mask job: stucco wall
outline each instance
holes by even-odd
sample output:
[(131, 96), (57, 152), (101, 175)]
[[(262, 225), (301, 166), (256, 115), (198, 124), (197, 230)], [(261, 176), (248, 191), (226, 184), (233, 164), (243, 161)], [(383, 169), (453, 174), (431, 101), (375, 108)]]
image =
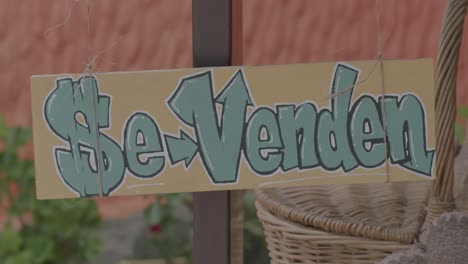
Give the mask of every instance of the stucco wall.
[[(40, 74), (83, 72), (88, 59), (87, 10), (86, 0), (0, 0), (0, 18), (2, 19), (0, 27), (0, 112), (6, 113), (9, 120), (23, 124), (31, 124), (29, 81), (31, 75)], [(96, 66), (97, 71), (122, 71), (186, 67), (191, 66), (191, 0), (167, 0), (163, 1), (147, 0), (130, 1), (126, 0), (91, 0), (91, 34), (93, 55), (97, 55)]]
[[(377, 55), (377, 43), (376, 0), (287, 0), (268, 1), (258, 0), (244, 0), (244, 63), (252, 65), (263, 64), (299, 63), (321, 61), (375, 59)], [(382, 51), (385, 59), (406, 59), (426, 57), (436, 58), (441, 20), (447, 0), (381, 0), (381, 29)], [(468, 31), (464, 36), (459, 72), (458, 85), (458, 101), (468, 104), (468, 95), (466, 91), (468, 83)], [(468, 19), (465, 23), (465, 28), (468, 28)]]

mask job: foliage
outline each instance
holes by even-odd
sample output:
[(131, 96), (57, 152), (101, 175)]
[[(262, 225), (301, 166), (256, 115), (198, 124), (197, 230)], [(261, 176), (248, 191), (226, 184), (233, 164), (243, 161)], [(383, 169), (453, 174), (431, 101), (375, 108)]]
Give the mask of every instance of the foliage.
[(258, 219), (256, 215), (255, 201), (253, 192), (249, 191), (244, 193), (244, 263), (268, 263), (270, 262), (267, 251), (267, 247), (264, 235), (262, 226)]
[(176, 260), (181, 257), (188, 261), (186, 262), (191, 264), (191, 254), (192, 249), (191, 245), (193, 229), (192, 222), (191, 195), (187, 193), (179, 193), (163, 196), (159, 196), (158, 202), (155, 203), (150, 207), (146, 209), (145, 213), (149, 226), (145, 233), (146, 239), (140, 244), (137, 243), (135, 252), (145, 251), (141, 248), (146, 246), (146, 251), (151, 252), (152, 256), (142, 256), (144, 253), (138, 253), (139, 257), (152, 258), (162, 258), (169, 264), (177, 263)]
[[(457, 142), (457, 143), (462, 144), (464, 143), (464, 134), (465, 134), (464, 130), (464, 126), (457, 122), (455, 125), (455, 134)], [(464, 120), (466, 120), (468, 117), (468, 106), (462, 106), (464, 105), (457, 107), (457, 112), (458, 116)]]
[[(187, 263), (191, 263), (192, 244), (193, 218), (191, 194), (170, 194), (165, 196), (159, 196), (158, 201), (151, 207), (147, 209), (146, 214), (148, 220), (151, 224), (148, 230), (148, 236), (155, 250), (151, 251), (157, 253), (150, 257), (154, 257), (164, 258), (168, 264), (174, 263), (175, 258), (180, 257), (187, 259)], [(269, 262), (266, 250), (266, 245), (262, 227), (256, 216), (256, 210), (254, 206), (254, 197), (252, 192), (245, 192), (244, 197), (244, 263), (267, 263)]]
[(99, 252), (100, 244), (97, 229), (100, 224), (100, 219), (95, 202), (91, 200), (37, 200), (35, 196), (34, 182), (34, 170), (32, 161), (19, 159), (17, 155), (18, 148), (29, 142), (31, 137), (31, 132), (30, 128), (14, 127), (6, 127), (1, 117), (0, 120), (0, 139), (4, 144), (5, 149), (0, 154), (0, 204), (8, 203), (7, 218), (5, 226), (0, 231), (0, 264), (27, 264), (85, 263)]

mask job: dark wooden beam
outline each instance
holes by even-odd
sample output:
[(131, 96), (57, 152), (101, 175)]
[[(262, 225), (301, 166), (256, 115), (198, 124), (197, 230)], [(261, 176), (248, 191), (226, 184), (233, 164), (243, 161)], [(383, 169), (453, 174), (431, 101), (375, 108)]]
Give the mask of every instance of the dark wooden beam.
[(192, 0), (193, 54), (193, 63), (194, 67), (229, 66), (231, 65), (231, 0)]
[(232, 65), (240, 66), (243, 62), (243, 9), (242, 4), (243, 0), (232, 0), (232, 17), (231, 15), (232, 31), (231, 37), (232, 49), (231, 47), (232, 53), (231, 57), (232, 59)]
[[(231, 231), (230, 258), (231, 264), (242, 264), (244, 252), (243, 248), (244, 242), (244, 212), (243, 199), (244, 191), (240, 190), (230, 191), (231, 206), (230, 227)], [(242, 65), (243, 59), (243, 11), (242, 4), (243, 0), (231, 0), (231, 5), (232, 9), (231, 16), (231, 64), (237, 66)]]
[[(217, 191), (215, 192), (202, 192), (193, 194), (194, 210), (194, 229), (193, 252), (193, 264), (230, 264), (230, 191)], [(231, 0), (192, 0), (193, 52), (193, 63), (194, 67), (228, 66), (231, 65)]]

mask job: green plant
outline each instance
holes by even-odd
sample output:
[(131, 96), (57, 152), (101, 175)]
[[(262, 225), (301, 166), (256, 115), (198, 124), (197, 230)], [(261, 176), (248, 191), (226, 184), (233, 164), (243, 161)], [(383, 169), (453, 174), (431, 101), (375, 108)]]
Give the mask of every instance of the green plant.
[(262, 226), (258, 219), (256, 215), (255, 201), (255, 197), (253, 191), (246, 191), (244, 195), (244, 254), (243, 258), (245, 263), (271, 263), (268, 256), (267, 247)]
[(28, 264), (85, 263), (99, 252), (100, 244), (99, 235), (97, 231), (101, 221), (94, 200), (37, 200), (35, 196), (34, 170), (32, 161), (19, 159), (17, 155), (18, 148), (30, 141), (31, 133), (30, 128), (16, 127), (7, 127), (0, 117), (0, 139), (4, 144), (5, 149), (0, 154), (0, 204), (8, 203), (6, 224), (0, 231), (0, 264)]
[[(455, 125), (455, 138), (456, 136), (457, 143), (462, 144), (464, 143), (464, 134), (465, 136), (464, 126), (458, 122)], [(467, 119), (468, 117), (468, 106), (464, 106), (462, 105), (457, 108), (457, 114), (463, 121)]]
[[(146, 250), (154, 254), (150, 256), (143, 256), (146, 258), (163, 258), (167, 263), (172, 264), (177, 257), (184, 257), (187, 261), (187, 263), (191, 263), (192, 243), (192, 234), (193, 228), (192, 217), (191, 194), (171, 194), (159, 197), (158, 201), (146, 210), (146, 214), (149, 225), (147, 237), (152, 243), (153, 249), (147, 247)], [(246, 191), (243, 198), (244, 206), (244, 263), (268, 263), (269, 261), (266, 249), (266, 244), (262, 227), (256, 216), (256, 210), (254, 206), (254, 197), (253, 192)], [(145, 241), (137, 245), (136, 250), (142, 250)]]
[(145, 251), (141, 249), (145, 247), (147, 252), (151, 252), (150, 256), (144, 253), (139, 253), (140, 257), (162, 258), (169, 264), (177, 263), (177, 259), (182, 258), (186, 260), (186, 263), (191, 263), (191, 254), (192, 248), (191, 244), (193, 227), (192, 222), (191, 195), (187, 193), (174, 193), (176, 194), (158, 195), (158, 201), (145, 210), (145, 215), (149, 225), (147, 230), (145, 230), (145, 239), (136, 245), (135, 252)]

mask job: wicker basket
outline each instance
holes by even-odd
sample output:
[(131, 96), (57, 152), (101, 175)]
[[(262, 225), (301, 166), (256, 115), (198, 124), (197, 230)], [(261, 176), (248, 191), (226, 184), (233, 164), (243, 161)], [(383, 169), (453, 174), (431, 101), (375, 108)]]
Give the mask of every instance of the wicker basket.
[(424, 239), (427, 234), (427, 228), (433, 220), (444, 212), (453, 210), (454, 206), (453, 192), (455, 145), (453, 135), (456, 111), (456, 91), (457, 67), (465, 14), (467, 4), (465, 0), (449, 0), (443, 19), (436, 70), (436, 142), (437, 156), (436, 180), (431, 183), (422, 182), (416, 183), (396, 183), (361, 185), (320, 186), (277, 189), (264, 189), (256, 191), (256, 200), (257, 214), (264, 227), (271, 263), (373, 263), (396, 251), (410, 248), (415, 241)]

